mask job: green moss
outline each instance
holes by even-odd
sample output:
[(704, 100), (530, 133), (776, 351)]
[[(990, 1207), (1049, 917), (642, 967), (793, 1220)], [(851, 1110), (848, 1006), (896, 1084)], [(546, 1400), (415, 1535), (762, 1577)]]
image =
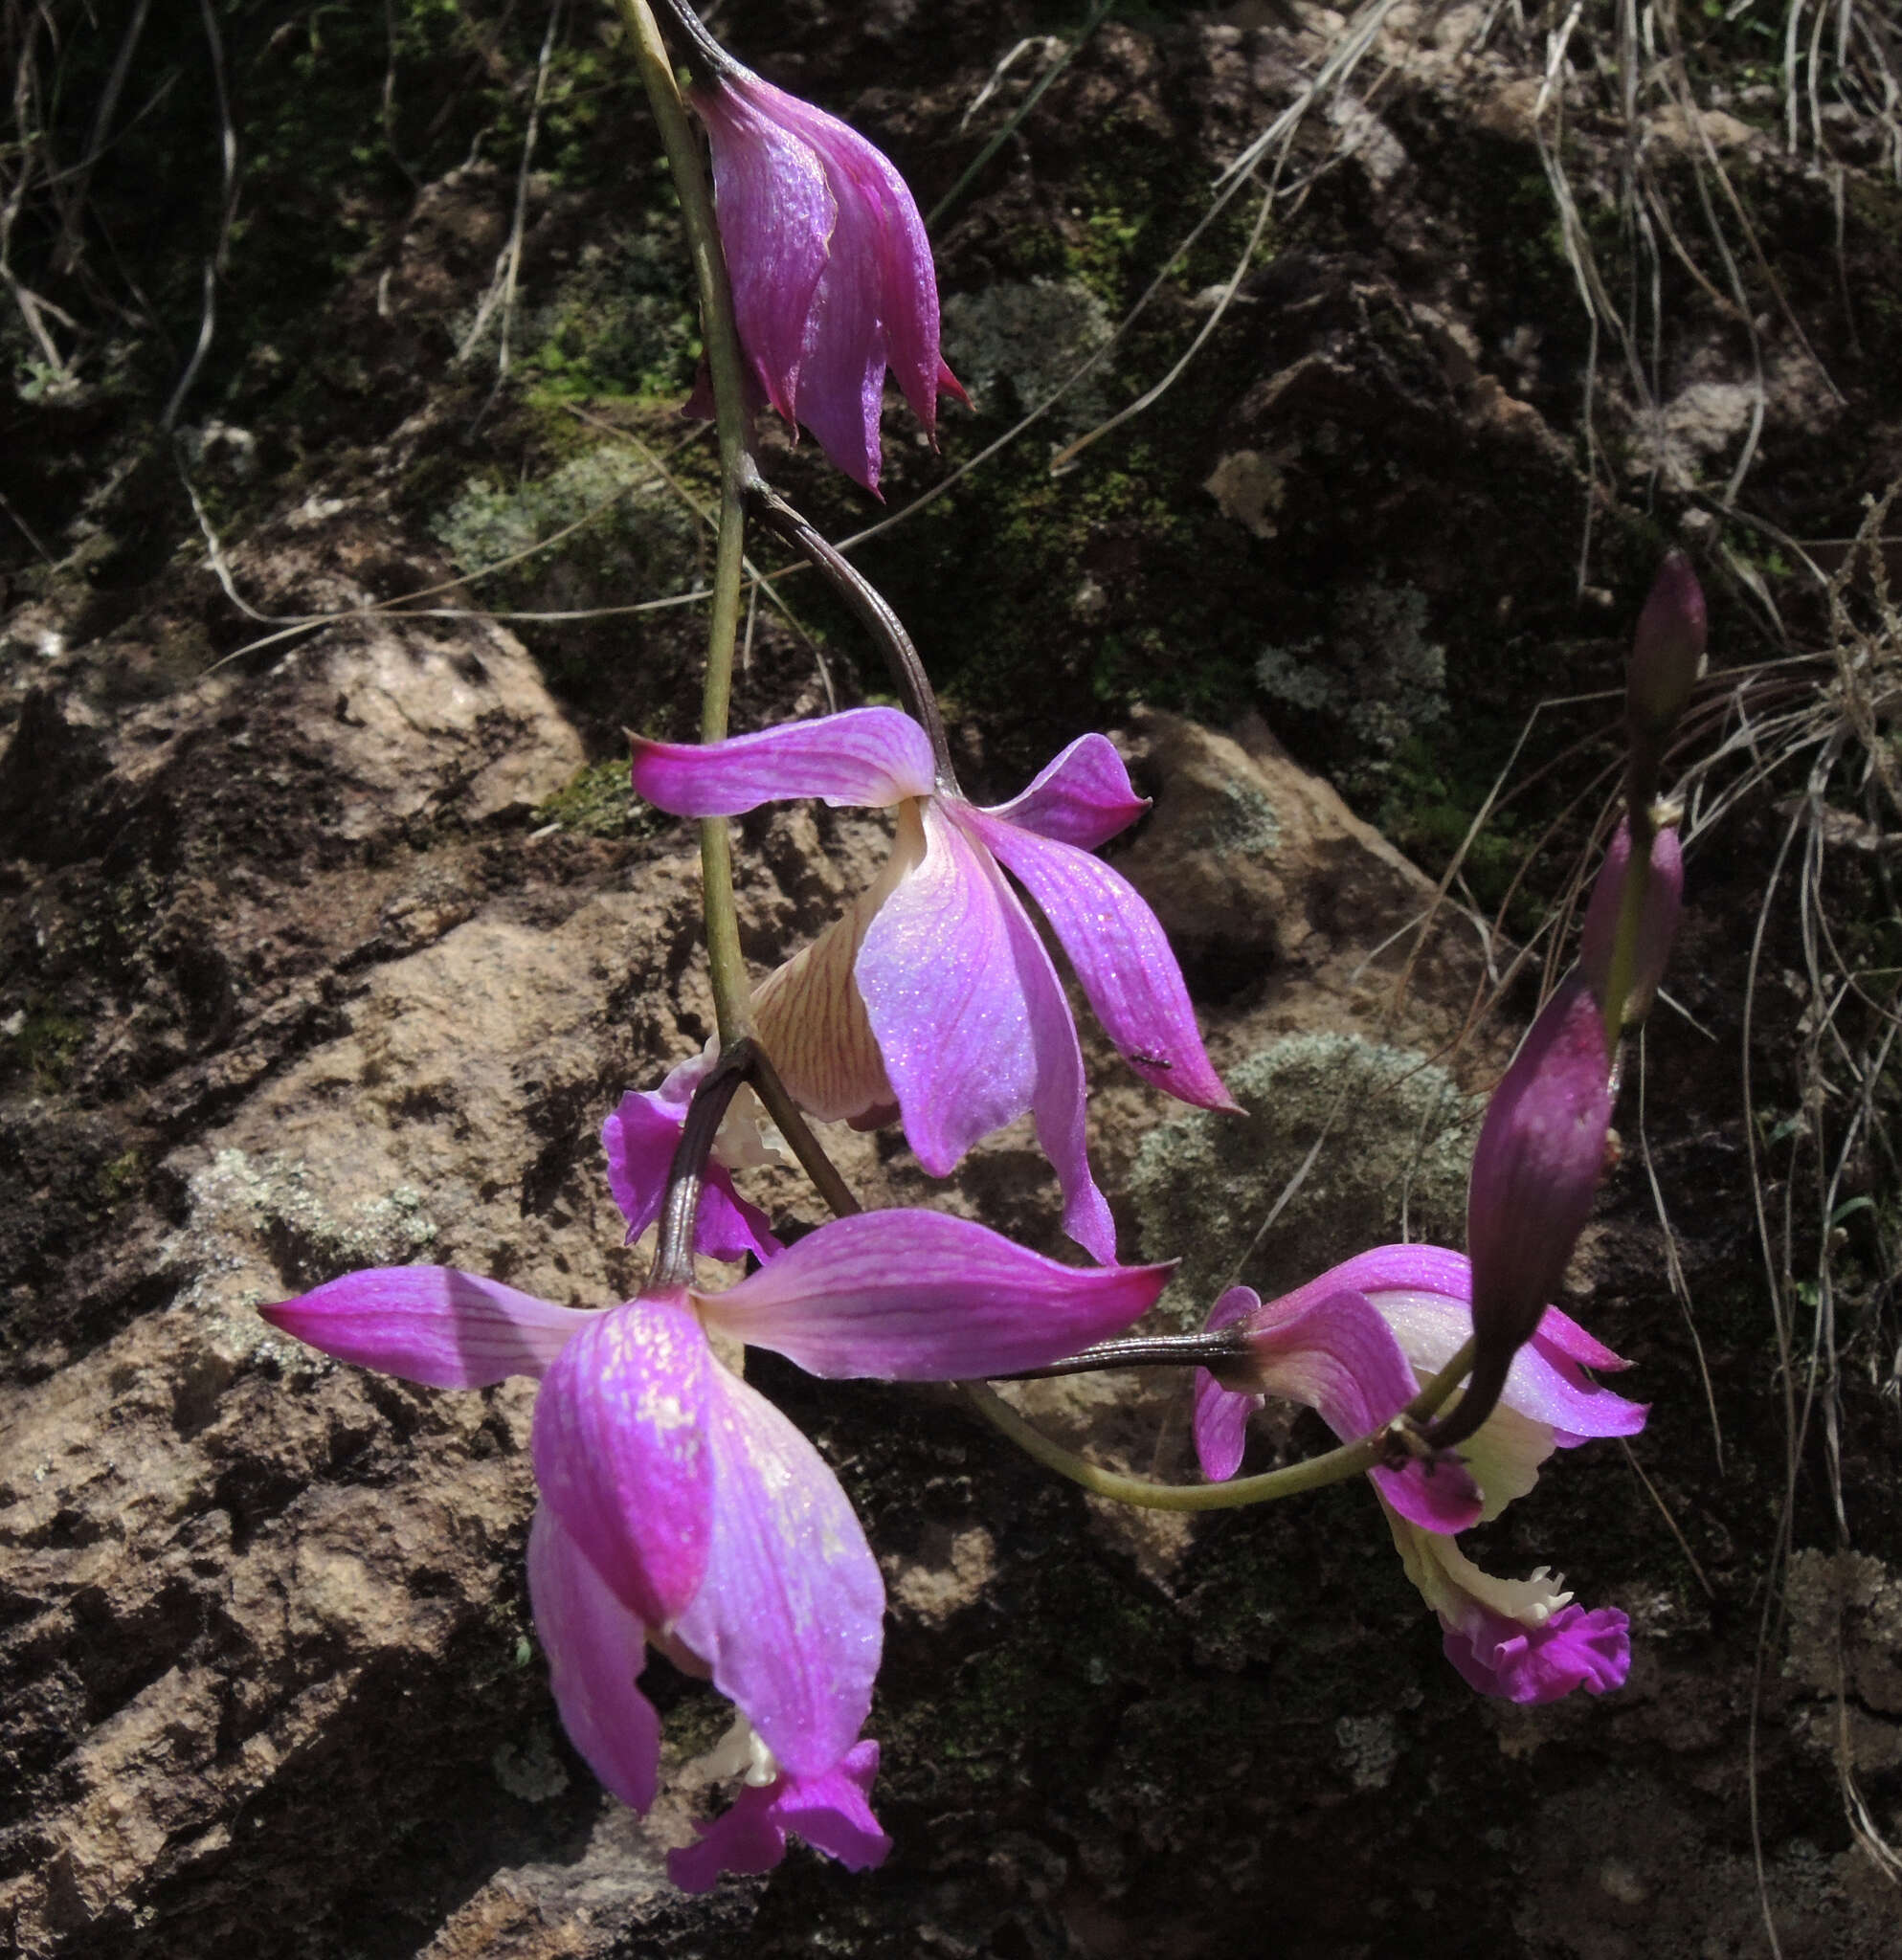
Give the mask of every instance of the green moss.
[(600, 837), (618, 838), (648, 834), (667, 821), (647, 805), (638, 802), (632, 792), (626, 756), (618, 756), (586, 766), (533, 812), (533, 821), (539, 825), (559, 824), (565, 831)]
[(0, 1074), (23, 1075), (42, 1093), (59, 1088), (86, 1036), (85, 1023), (51, 1005), (40, 1001), (19, 1010), (0, 1024), (0, 1057), (5, 1058)]
[[(1178, 1326), (1199, 1325), (1220, 1287), (1239, 1277), (1267, 1294), (1288, 1290), (1359, 1250), (1403, 1237), (1460, 1244), (1466, 1180), (1479, 1109), (1445, 1071), (1422, 1056), (1342, 1035), (1287, 1036), (1228, 1071), (1229, 1085), (1248, 1114), (1244, 1120), (1198, 1112), (1149, 1133), (1129, 1178), (1146, 1258), (1182, 1259), (1160, 1310)], [(1327, 1140), (1269, 1243), (1251, 1254), (1253, 1236), (1325, 1128)]]

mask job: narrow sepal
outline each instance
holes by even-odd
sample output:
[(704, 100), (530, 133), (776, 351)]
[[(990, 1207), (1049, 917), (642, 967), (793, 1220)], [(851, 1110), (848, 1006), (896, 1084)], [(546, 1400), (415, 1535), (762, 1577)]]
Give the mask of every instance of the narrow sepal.
[(512, 1375), (539, 1376), (553, 1363), (570, 1338), (595, 1317), (588, 1312), (555, 1305), (489, 1280), (438, 1265), (360, 1270), (334, 1280), (296, 1299), (257, 1308), (268, 1324), (334, 1357), (428, 1386), (465, 1389), (493, 1385)]
[(709, 744), (667, 744), (631, 736), (633, 788), (647, 801), (673, 814), (695, 817), (740, 814), (773, 800), (815, 796), (836, 806), (884, 807), (930, 792), (934, 776), (930, 745), (921, 726), (898, 709), (875, 706), (788, 724)]
[(1136, 1073), (1163, 1091), (1197, 1106), (1231, 1110), (1238, 1107), (1209, 1063), (1178, 965), (1158, 921), (1129, 880), (1086, 852), (1004, 822), (968, 806), (958, 809), (957, 820), (1026, 886), (1052, 926), (1105, 1030)]
[(1077, 1268), (1046, 1258), (971, 1220), (928, 1211), (899, 1209), (861, 1214), (823, 1225), (732, 1288), (700, 1298), (705, 1317), (750, 1344), (773, 1348), (817, 1376), (941, 1381), (996, 1375), (1045, 1365), (1126, 1328), (1158, 1298), (1172, 1266)]

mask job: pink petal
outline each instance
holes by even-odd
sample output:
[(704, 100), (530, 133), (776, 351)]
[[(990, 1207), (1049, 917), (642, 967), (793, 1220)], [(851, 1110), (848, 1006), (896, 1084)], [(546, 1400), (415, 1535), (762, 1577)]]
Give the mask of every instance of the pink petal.
[[(1533, 1339), (1512, 1356), (1500, 1400), (1507, 1407), (1577, 1439), (1588, 1437), (1636, 1434), (1645, 1426), (1646, 1409), (1587, 1379), (1569, 1350), (1575, 1347), (1593, 1356), (1609, 1356), (1611, 1367), (1626, 1365), (1562, 1315), (1549, 1307)], [(1471, 1331), (1470, 1310), (1463, 1302), (1423, 1289), (1369, 1289), (1369, 1298), (1394, 1330), (1403, 1351), (1423, 1384), (1447, 1363)], [(1546, 1338), (1549, 1325), (1555, 1328), (1553, 1339)]]
[(1477, 1612), (1463, 1628), (1444, 1620), (1443, 1653), (1470, 1686), (1480, 1692), (1522, 1704), (1558, 1700), (1582, 1686), (1594, 1696), (1623, 1685), (1631, 1662), (1628, 1616), (1615, 1608), (1588, 1610), (1568, 1604), (1533, 1628), (1495, 1612)]
[(921, 726), (896, 708), (866, 707), (808, 721), (791, 723), (712, 744), (675, 745), (631, 737), (633, 787), (638, 795), (669, 813), (694, 817), (739, 814), (774, 800), (815, 796), (836, 806), (884, 807), (932, 791), (933, 768), (929, 743)]
[(872, 920), (857, 963), (856, 978), (913, 1148), (929, 1173), (945, 1177), (975, 1142), (1030, 1109), (1065, 1193), (1065, 1232), (1106, 1263), (1114, 1258), (1114, 1227), (1087, 1165), (1082, 1059), (1068, 1008), (1042, 944), (987, 856), (950, 823), (936, 799), (924, 805), (927, 852)]
[[(1344, 1442), (1372, 1435), (1398, 1414), (1417, 1392), (1416, 1376), (1388, 1323), (1363, 1294), (1344, 1289), (1291, 1309), (1287, 1301), (1272, 1303), (1239, 1322), (1249, 1329), (1249, 1385), (1315, 1410)], [(1378, 1467), (1368, 1473), (1396, 1511), (1425, 1528), (1442, 1533), (1462, 1530), (1477, 1521), (1482, 1507), (1479, 1489), (1456, 1460), (1410, 1461), (1400, 1468)]]
[(882, 467), (881, 414), (888, 349), (886, 327), (881, 316), (882, 215), (868, 201), (861, 173), (829, 150), (821, 155), (839, 210), (826, 261), (808, 314), (801, 361), (801, 417), (836, 466), (876, 495)]
[[(774, 117), (771, 100), (755, 101), (750, 89), (724, 84), (688, 93), (708, 132), (719, 226), (742, 344), (772, 404), (790, 423), (794, 421), (806, 320), (825, 264), (838, 209), (819, 160), (804, 138)], [(780, 92), (758, 86), (771, 99)]]
[(1159, 1089), (1200, 1107), (1238, 1109), (1208, 1061), (1181, 975), (1159, 922), (1126, 879), (1084, 851), (999, 820), (971, 806), (958, 805), (956, 821), (1025, 884), (1058, 936), (1101, 1022), (1132, 1069)]
[(859, 1743), (831, 1771), (813, 1777), (781, 1776), (769, 1786), (743, 1789), (730, 1809), (715, 1822), (697, 1825), (703, 1836), (697, 1845), (668, 1853), (668, 1874), (681, 1890), (700, 1894), (712, 1888), (722, 1871), (751, 1875), (775, 1867), (783, 1857), (788, 1836), (795, 1834), (855, 1873), (882, 1863), (892, 1842), (880, 1828), (867, 1800), (880, 1755), (877, 1743)]
[(536, 1633), (548, 1660), (551, 1685), (564, 1726), (571, 1742), (602, 1783), (622, 1801), (644, 1813), (656, 1794), (660, 1727), (657, 1713), (636, 1685), (646, 1659), (644, 1628), (609, 1588), (566, 1533), (551, 1508), (542, 1502), (534, 1513), (527, 1545), (527, 1576)]
[(817, 1775), (839, 1762), (864, 1725), (881, 1651), (884, 1594), (881, 1574), (843, 1490), (812, 1445), (783, 1414), (746, 1383), (715, 1365), (708, 1368), (702, 1425), (712, 1467), (712, 1530), (703, 1585), (676, 1625), (677, 1637), (708, 1665), (715, 1686), (740, 1708), (780, 1763), (795, 1775)]
[(1236, 1474), (1243, 1458), (1247, 1421), (1266, 1404), (1264, 1395), (1227, 1390), (1204, 1368), (1196, 1371), (1194, 1397), (1194, 1437), (1197, 1459), (1203, 1477), (1210, 1481), (1226, 1481)]
[(845, 226), (854, 212), (870, 249), (869, 280), (892, 368), (908, 402), (929, 434), (935, 434), (936, 393), (941, 384), (963, 395), (941, 360), (939, 302), (929, 245), (912, 195), (900, 173), (879, 149), (848, 126), (800, 100), (776, 92), (776, 111), (813, 145), (824, 164)]
[(943, 1380), (994, 1375), (1044, 1365), (1126, 1327), (1155, 1302), (1173, 1266), (1073, 1268), (1031, 1252), (973, 1221), (932, 1212), (898, 1209), (862, 1214), (826, 1224), (725, 1293), (699, 1297), (705, 1317), (751, 1345), (771, 1348), (819, 1377)]
[(668, 1627), (694, 1597), (708, 1565), (716, 1475), (700, 1425), (714, 1368), (703, 1332), (682, 1293), (640, 1298), (596, 1317), (570, 1342), (546, 1376), (534, 1413), (531, 1446), (537, 1483), (567, 1534), (618, 1599), (649, 1629)]
[(476, 1388), (495, 1384), (514, 1374), (539, 1376), (552, 1365), (571, 1336), (596, 1317), (591, 1313), (555, 1305), (486, 1279), (437, 1265), (366, 1270), (341, 1277), (295, 1300), (263, 1306), (257, 1311), (270, 1325), (337, 1358), (436, 1388)]
[[(626, 1242), (632, 1244), (659, 1216), (690, 1095), (675, 1094), (677, 1069), (659, 1091), (629, 1092), (605, 1121), (601, 1134), (611, 1189), (628, 1222)], [(738, 1261), (750, 1251), (765, 1262), (781, 1249), (764, 1213), (737, 1193), (729, 1171), (714, 1158), (707, 1165), (695, 1229), (695, 1250), (717, 1259)]]
[(1122, 831), (1149, 807), (1149, 799), (1134, 794), (1123, 759), (1106, 736), (1091, 732), (1069, 744), (1017, 798), (983, 811), (989, 817), (1088, 852)]

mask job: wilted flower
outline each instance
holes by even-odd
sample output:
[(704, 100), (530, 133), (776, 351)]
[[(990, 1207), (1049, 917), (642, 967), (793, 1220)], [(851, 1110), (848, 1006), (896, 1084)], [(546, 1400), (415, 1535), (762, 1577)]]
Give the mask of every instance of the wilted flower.
[(272, 1325), (335, 1356), (435, 1387), (480, 1388), (519, 1373), (542, 1378), (530, 1444), (540, 1496), (527, 1548), (530, 1598), (562, 1720), (574, 1746), (616, 1796), (643, 1811), (656, 1796), (660, 1719), (635, 1684), (650, 1643), (733, 1701), (750, 1726), (749, 1791), (671, 1868), (678, 1883), (703, 1889), (723, 1863), (756, 1871), (776, 1860), (790, 1830), (855, 1867), (877, 1862), (887, 1845), (865, 1803), (877, 1748), (860, 1741), (881, 1652), (884, 1582), (847, 1498), (816, 1450), (774, 1406), (714, 1357), (706, 1328), (782, 1352), (817, 1375), (940, 1380), (1037, 1367), (1130, 1324), (1158, 1294), (1168, 1267), (1069, 1269), (1026, 1251), (972, 1222), (923, 1212), (891, 1211), (848, 1217), (815, 1232), (723, 1294), (667, 1287), (601, 1312), (567, 1308), (442, 1266), (353, 1273), (262, 1313)]
[(939, 303), (929, 246), (912, 196), (894, 167), (876, 147), (838, 120), (732, 64), (724, 78), (688, 92), (709, 136), (718, 219), (742, 346), (767, 400), (791, 423), (804, 422), (836, 466), (875, 493), (881, 473), (880, 412), (887, 365), (928, 434), (934, 435), (938, 389), (966, 397), (940, 355)]
[[(1554, 1307), (1512, 1359), (1502, 1399), (1463, 1450), (1464, 1463), (1432, 1459), (1370, 1472), (1410, 1578), (1443, 1620), (1446, 1656), (1480, 1691), (1523, 1701), (1554, 1699), (1581, 1683), (1596, 1692), (1622, 1682), (1629, 1659), (1625, 1616), (1615, 1608), (1584, 1612), (1542, 1573), (1524, 1582), (1492, 1580), (1465, 1559), (1449, 1534), (1493, 1518), (1535, 1482), (1538, 1467), (1555, 1447), (1574, 1447), (1589, 1437), (1633, 1434), (1643, 1427), (1646, 1411), (1589, 1380), (1582, 1369), (1621, 1369), (1626, 1364)], [(1471, 1266), (1460, 1254), (1427, 1245), (1395, 1245), (1364, 1253), (1266, 1305), (1245, 1286), (1223, 1294), (1207, 1325), (1241, 1328), (1248, 1351), (1225, 1371), (1226, 1385), (1201, 1370), (1196, 1388), (1196, 1442), (1205, 1476), (1225, 1481), (1241, 1464), (1246, 1419), (1272, 1395), (1315, 1409), (1343, 1440), (1357, 1440), (1389, 1421), (1455, 1353), (1470, 1332)]]
[(1050, 924), (1110, 1038), (1140, 1077), (1186, 1102), (1210, 1108), (1236, 1107), (1208, 1061), (1179, 969), (1157, 920), (1130, 883), (1089, 853), (1144, 810), (1114, 747), (1101, 735), (1080, 737), (1010, 803), (983, 810), (937, 788), (927, 735), (899, 710), (873, 706), (701, 746), (633, 740), (633, 787), (652, 804), (681, 816), (735, 815), (778, 798), (816, 796), (833, 804), (897, 807), (899, 837), (884, 870), (839, 922), (762, 984), (755, 1003), (759, 1036), (792, 1096), (819, 1120), (876, 1124), (896, 1110), (924, 1169), (944, 1177), (977, 1141), (1029, 1109), (1065, 1193), (1064, 1231), (1103, 1261), (1114, 1258), (1114, 1223), (1087, 1168), (1082, 1055), (1064, 991), (1037, 929), (1002, 874), (1018, 878)]

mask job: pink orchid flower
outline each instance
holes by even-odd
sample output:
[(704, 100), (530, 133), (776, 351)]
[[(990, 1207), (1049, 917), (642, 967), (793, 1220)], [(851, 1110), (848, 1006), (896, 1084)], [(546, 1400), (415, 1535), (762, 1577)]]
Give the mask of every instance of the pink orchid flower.
[(1179, 969), (1155, 916), (1128, 881), (1089, 853), (1146, 809), (1111, 743), (1093, 733), (1071, 744), (1013, 801), (980, 809), (938, 786), (926, 732), (898, 709), (872, 706), (701, 746), (633, 740), (633, 787), (657, 807), (682, 816), (736, 815), (774, 799), (816, 796), (831, 804), (897, 808), (898, 842), (880, 877), (828, 931), (766, 980), (754, 1001), (759, 1035), (792, 1096), (816, 1118), (871, 1125), (899, 1113), (915, 1154), (931, 1176), (947, 1176), (975, 1142), (1029, 1110), (1064, 1192), (1063, 1230), (1101, 1261), (1114, 1260), (1114, 1223), (1087, 1166), (1082, 1053), (1064, 991), (1036, 926), (1003, 874), (1018, 879), (1055, 932), (1102, 1024), (1137, 1075), (1183, 1101), (1209, 1108), (1236, 1108), (1205, 1054)]
[[(657, 1091), (628, 1092), (604, 1123), (601, 1134), (611, 1190), (627, 1219), (626, 1242), (632, 1245), (660, 1215), (672, 1163), (695, 1089), (712, 1064), (718, 1044), (710, 1042), (705, 1050), (671, 1070)], [(750, 1253), (764, 1262), (782, 1249), (764, 1213), (735, 1190), (732, 1171), (785, 1161), (764, 1133), (765, 1114), (750, 1087), (742, 1086), (722, 1122), (707, 1163), (695, 1223), (695, 1251), (715, 1258), (736, 1262)]]
[(481, 1389), (519, 1373), (541, 1378), (530, 1446), (540, 1498), (527, 1545), (530, 1599), (563, 1724), (577, 1749), (614, 1794), (643, 1812), (656, 1797), (660, 1724), (636, 1684), (650, 1644), (711, 1682), (741, 1710), (758, 1742), (745, 1794), (669, 1865), (682, 1886), (704, 1890), (721, 1867), (756, 1872), (776, 1861), (791, 1831), (856, 1869), (879, 1862), (888, 1845), (866, 1803), (877, 1746), (860, 1741), (882, 1648), (883, 1579), (846, 1496), (815, 1448), (776, 1408), (715, 1357), (706, 1329), (780, 1352), (817, 1375), (937, 1381), (1038, 1367), (1127, 1325), (1155, 1300), (1169, 1267), (1071, 1269), (1022, 1249), (973, 1222), (915, 1210), (848, 1216), (814, 1232), (725, 1293), (669, 1287), (601, 1311), (562, 1307), (481, 1277), (433, 1266), (359, 1271), (261, 1312), (273, 1325), (336, 1357), (435, 1387)]
[[(1581, 1685), (1595, 1693), (1622, 1683), (1629, 1667), (1628, 1621), (1617, 1609), (1583, 1610), (1542, 1570), (1528, 1581), (1494, 1580), (1466, 1559), (1450, 1534), (1491, 1519), (1532, 1486), (1546, 1457), (1595, 1437), (1633, 1435), (1644, 1426), (1646, 1411), (1589, 1380), (1582, 1369), (1619, 1369), (1626, 1365), (1556, 1308), (1547, 1308), (1533, 1338), (1514, 1354), (1498, 1405), (1463, 1449), (1464, 1462), (1437, 1459), (1370, 1472), (1408, 1575), (1442, 1620), (1447, 1658), (1478, 1691), (1522, 1702), (1553, 1700)], [(1198, 1370), (1194, 1422), (1198, 1459), (1211, 1481), (1227, 1481), (1241, 1465), (1247, 1419), (1271, 1394), (1314, 1409), (1344, 1441), (1359, 1439), (1391, 1419), (1457, 1351), (1471, 1330), (1472, 1265), (1457, 1252), (1402, 1244), (1364, 1253), (1266, 1305), (1246, 1286), (1224, 1293), (1209, 1319), (1210, 1329), (1239, 1325), (1247, 1334), (1248, 1357), (1226, 1370), (1227, 1385)]]
[(964, 391), (941, 358), (938, 295), (929, 246), (911, 193), (893, 166), (875, 146), (838, 120), (732, 64), (728, 77), (688, 92), (708, 134), (718, 219), (742, 346), (764, 396), (790, 424), (805, 423), (835, 465), (876, 495), (881, 473), (880, 414), (887, 365), (929, 436), (934, 437), (939, 389), (965, 401)]

